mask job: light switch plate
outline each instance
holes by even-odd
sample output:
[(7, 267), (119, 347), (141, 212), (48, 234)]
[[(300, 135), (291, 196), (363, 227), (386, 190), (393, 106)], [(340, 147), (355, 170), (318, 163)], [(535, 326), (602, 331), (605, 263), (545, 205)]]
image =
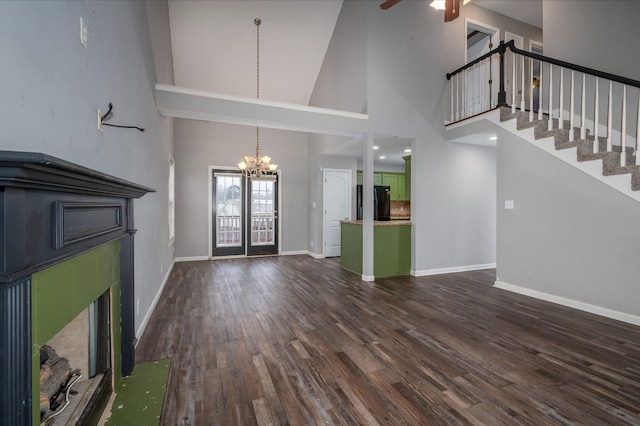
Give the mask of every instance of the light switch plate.
[(514, 209), (514, 200), (505, 200), (505, 209), (509, 210), (510, 209)]

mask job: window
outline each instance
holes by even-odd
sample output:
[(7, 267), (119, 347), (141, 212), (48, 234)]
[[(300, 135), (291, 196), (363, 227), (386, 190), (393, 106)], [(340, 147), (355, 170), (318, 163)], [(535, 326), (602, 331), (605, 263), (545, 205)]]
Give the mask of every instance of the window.
[(168, 190), (168, 219), (169, 241), (169, 245), (172, 245), (175, 239), (175, 163), (172, 157), (170, 155), (169, 160), (169, 167)]

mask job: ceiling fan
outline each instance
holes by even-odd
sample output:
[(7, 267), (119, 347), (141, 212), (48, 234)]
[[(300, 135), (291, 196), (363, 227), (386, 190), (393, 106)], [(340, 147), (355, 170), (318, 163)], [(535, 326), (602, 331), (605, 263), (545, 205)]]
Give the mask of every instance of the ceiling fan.
[[(460, 0), (435, 0), (431, 2), (431, 6), (437, 9), (445, 10), (444, 17), (444, 22), (448, 22), (452, 21), (458, 17), (459, 15)], [(380, 4), (380, 9), (386, 10), (400, 2), (400, 0), (386, 0)], [(466, 4), (469, 0), (464, 0), (462, 4)]]

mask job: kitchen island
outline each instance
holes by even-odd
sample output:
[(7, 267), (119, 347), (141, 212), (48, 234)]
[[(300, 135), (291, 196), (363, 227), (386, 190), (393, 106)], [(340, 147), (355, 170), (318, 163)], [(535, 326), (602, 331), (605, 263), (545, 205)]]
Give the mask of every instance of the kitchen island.
[[(410, 274), (411, 260), (411, 221), (394, 220), (392, 221), (374, 221), (374, 277), (379, 278)], [(350, 220), (341, 222), (341, 266), (346, 269), (359, 274), (363, 274), (363, 253), (362, 220)]]

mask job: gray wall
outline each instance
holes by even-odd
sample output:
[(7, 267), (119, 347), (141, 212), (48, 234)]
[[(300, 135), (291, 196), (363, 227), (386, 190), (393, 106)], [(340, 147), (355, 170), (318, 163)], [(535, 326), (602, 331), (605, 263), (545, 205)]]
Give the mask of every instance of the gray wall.
[[(640, 288), (637, 284), (640, 268), (635, 255), (640, 237), (640, 204), (581, 171), (546, 153), (503, 129), (498, 136), (498, 233), (497, 272), (498, 280), (529, 289), (586, 303), (633, 315), (640, 315)], [(503, 210), (504, 200), (515, 200), (515, 210)]]
[[(136, 329), (140, 326), (152, 303), (173, 260), (173, 249), (168, 246), (167, 201), (168, 160), (171, 149), (171, 127), (158, 116), (154, 101), (155, 69), (145, 2), (22, 2), (0, 2), (0, 50), (3, 62), (2, 81), (0, 88), (0, 126), (2, 130), (1, 149), (8, 150), (41, 152), (154, 188), (158, 191), (135, 201), (135, 223), (137, 230), (135, 248), (135, 262), (136, 298), (140, 298), (140, 311), (136, 318)], [(97, 109), (106, 110), (110, 100), (114, 105), (113, 123), (138, 125), (147, 129), (144, 134), (134, 130), (106, 128), (102, 134), (97, 129)], [(79, 40), (79, 17), (85, 18), (89, 28), (88, 51), (81, 47)]]
[[(348, 104), (348, 99), (358, 96), (347, 90), (340, 94), (335, 90), (336, 82), (366, 74), (366, 99), (373, 134), (394, 135), (415, 140), (412, 156), (412, 219), (414, 223), (413, 254), (412, 268), (419, 272), (436, 269), (488, 264), (495, 262), (496, 242), (496, 171), (495, 148), (448, 143), (444, 137), (443, 112), (448, 96), (445, 74), (463, 64), (465, 53), (465, 16), (506, 30), (537, 40), (541, 40), (541, 30), (468, 4), (462, 9), (463, 17), (445, 26), (441, 13), (420, 2), (402, 2), (383, 13), (375, 2), (345, 1), (320, 75), (317, 81), (312, 101), (322, 96), (323, 106), (338, 108)], [(356, 56), (350, 68), (345, 66), (352, 56), (353, 40), (362, 40), (363, 25), (366, 29), (365, 42), (367, 51), (365, 73), (360, 63), (362, 56)], [(313, 184), (313, 176), (309, 194), (321, 191), (321, 186)], [(314, 220), (312, 212), (310, 226), (321, 221), (319, 214)], [(319, 228), (311, 232), (310, 238), (321, 236)], [(310, 166), (317, 166), (317, 162), (310, 161)], [(316, 183), (320, 176), (316, 170)]]
[[(176, 119), (174, 124), (175, 138), (176, 182), (176, 258), (207, 256), (209, 240), (208, 225), (208, 174), (209, 166), (223, 166), (235, 168), (245, 155), (254, 155), (256, 138), (255, 127), (181, 119)], [(307, 210), (303, 207), (308, 205), (308, 135), (304, 133), (262, 128), (260, 132), (261, 154), (271, 156), (281, 171), (281, 201), (282, 209), (280, 213), (281, 236), (280, 247), (283, 252), (307, 250), (308, 217)]]
[(337, 22), (312, 94), (309, 101), (309, 105), (347, 111), (366, 113), (367, 105), (367, 56), (366, 17), (359, 6), (357, 1), (351, 0), (344, 0)]
[(640, 81), (640, 59), (637, 42), (640, 35), (640, 28), (637, 21), (640, 16), (640, 2), (623, 0), (596, 0), (586, 1), (564, 0), (556, 0), (543, 2), (544, 50), (545, 55)]

